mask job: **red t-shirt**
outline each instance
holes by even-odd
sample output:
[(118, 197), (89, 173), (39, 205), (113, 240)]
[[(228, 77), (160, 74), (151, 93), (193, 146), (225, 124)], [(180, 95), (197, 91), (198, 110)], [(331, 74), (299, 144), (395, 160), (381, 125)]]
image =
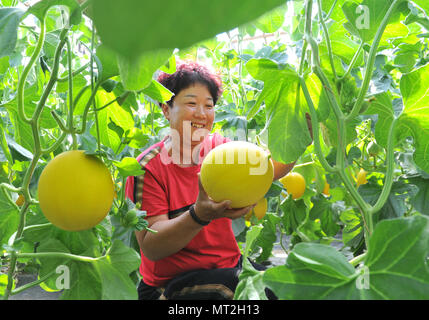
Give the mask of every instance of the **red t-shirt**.
[[(126, 196), (135, 202), (141, 201), (141, 210), (146, 211), (148, 217), (157, 215), (168, 214), (170, 219), (188, 210), (189, 206), (196, 201), (198, 194), (198, 174), (200, 170), (202, 160), (212, 148), (229, 140), (216, 133), (208, 135), (204, 140), (199, 154), (200, 164), (189, 167), (181, 167), (171, 162), (164, 146), (164, 140), (152, 146), (139, 155), (137, 159), (145, 171), (143, 175), (136, 177), (128, 177), (126, 184)], [(139, 269), (145, 283), (152, 286), (161, 287), (169, 280), (181, 273), (196, 269), (230, 268), (236, 266), (241, 254), (235, 239), (231, 224), (231, 220), (227, 218), (214, 219), (209, 225), (202, 228), (200, 232), (180, 251), (172, 255), (157, 261), (148, 260), (141, 251), (141, 264)]]

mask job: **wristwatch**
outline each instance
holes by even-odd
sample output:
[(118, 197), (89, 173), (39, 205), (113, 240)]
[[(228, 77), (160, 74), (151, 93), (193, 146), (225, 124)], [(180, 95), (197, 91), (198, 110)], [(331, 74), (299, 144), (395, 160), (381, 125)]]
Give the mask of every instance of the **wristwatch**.
[(195, 204), (192, 204), (189, 208), (189, 212), (194, 221), (203, 226), (209, 225), (208, 224), (212, 221), (204, 221), (202, 220), (196, 215), (195, 210)]

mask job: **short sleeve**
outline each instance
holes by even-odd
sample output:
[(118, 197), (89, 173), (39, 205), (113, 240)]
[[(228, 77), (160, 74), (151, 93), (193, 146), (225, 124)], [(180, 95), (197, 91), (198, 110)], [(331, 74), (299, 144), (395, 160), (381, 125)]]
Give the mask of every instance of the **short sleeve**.
[(169, 210), (168, 202), (165, 188), (158, 181), (149, 170), (145, 170), (145, 173), (139, 176), (133, 177), (128, 177), (126, 184), (126, 196), (136, 203), (141, 202), (141, 210), (146, 211), (148, 217), (163, 214), (168, 214)]

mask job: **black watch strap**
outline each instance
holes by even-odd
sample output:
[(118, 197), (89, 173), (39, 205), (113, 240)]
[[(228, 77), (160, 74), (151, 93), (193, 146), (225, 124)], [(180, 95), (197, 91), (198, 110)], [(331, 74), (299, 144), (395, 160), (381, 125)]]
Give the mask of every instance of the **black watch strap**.
[(210, 221), (205, 221), (201, 220), (196, 214), (195, 211), (195, 204), (192, 204), (189, 209), (189, 212), (194, 221), (203, 226), (209, 225)]

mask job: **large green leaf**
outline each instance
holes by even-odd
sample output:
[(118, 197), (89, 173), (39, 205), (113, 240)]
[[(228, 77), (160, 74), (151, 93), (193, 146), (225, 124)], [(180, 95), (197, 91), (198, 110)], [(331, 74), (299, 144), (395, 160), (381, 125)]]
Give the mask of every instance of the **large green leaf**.
[(414, 155), (414, 159), (417, 165), (426, 172), (429, 172), (429, 85), (429, 64), (426, 65), (410, 73), (403, 75), (400, 82), (400, 88), (403, 99), (404, 109), (399, 119), (399, 123), (396, 131), (400, 139), (408, 136), (412, 136), (414, 140), (415, 151)]
[(18, 28), (20, 21), (25, 12), (24, 10), (17, 8), (0, 8), (0, 57), (7, 56), (11, 54), (15, 48), (16, 45)]
[[(347, 261), (345, 257), (334, 248), (326, 245), (311, 243), (298, 243), (289, 255), (285, 266), (280, 266), (269, 269), (265, 272), (263, 279), (267, 286), (271, 288), (276, 295), (281, 299), (321, 299), (326, 298), (334, 289), (354, 286), (352, 280), (355, 273), (354, 269)], [(346, 294), (341, 298), (346, 299)]]
[(429, 172), (429, 153), (426, 151), (429, 150), (429, 88), (427, 84), (429, 81), (429, 64), (402, 76), (400, 83), (400, 88), (404, 107), (402, 111), (402, 104), (393, 103), (392, 99), (388, 93), (383, 93), (375, 96), (365, 114), (378, 114), (378, 117), (375, 129), (375, 134), (377, 142), (384, 147), (387, 145), (387, 138), (389, 135), (389, 129), (394, 117), (398, 117), (395, 133), (397, 143), (407, 137), (412, 137), (415, 149), (413, 157), (416, 164), (425, 172)]
[(170, 100), (173, 95), (173, 93), (158, 82), (156, 80), (152, 80), (152, 81), (149, 86), (142, 90), (143, 93), (156, 101), (163, 103), (165, 103)]
[[(307, 77), (305, 81), (312, 101), (316, 109), (318, 117), (319, 122), (325, 121), (329, 117), (330, 113), (330, 107), (328, 98), (320, 80), (314, 73), (313, 73)], [(305, 98), (302, 93), (300, 100), (303, 104), (307, 104)]]
[[(373, 40), (381, 23), (394, 0), (363, 0), (362, 2), (348, 1), (345, 2), (342, 7), (344, 13), (348, 21), (344, 25), (346, 29), (354, 35), (360, 37), (364, 42), (371, 43)], [(400, 10), (395, 9), (389, 20), (389, 24), (384, 31), (381, 44), (387, 44), (383, 39), (402, 37), (408, 35), (408, 28), (400, 22), (401, 16)]]
[(100, 81), (102, 82), (112, 77), (119, 75), (119, 70), (117, 62), (116, 53), (111, 50), (103, 44), (99, 45), (96, 50), (96, 55), (98, 58), (100, 62), (102, 67), (102, 72), (101, 70), (102, 75)]
[(95, 25), (103, 43), (122, 55), (133, 59), (139, 56), (144, 52), (159, 49), (187, 48), (193, 44), (209, 38), (257, 18), (266, 12), (284, 3), (284, 0), (268, 0), (262, 2), (258, 0), (232, 1), (225, 0), (211, 1), (187, 0), (177, 1), (173, 0), (161, 1), (151, 1), (129, 0), (118, 1), (114, 0), (93, 0), (93, 17)]
[[(112, 245), (108, 250), (105, 255), (101, 256), (98, 250), (98, 240), (94, 244), (95, 235), (87, 232), (71, 233), (56, 230), (52, 235), (56, 234), (59, 238), (45, 239), (38, 248), (38, 252), (65, 253), (77, 253), (85, 257), (96, 258), (91, 261), (79, 261), (57, 256), (46, 257), (40, 258), (41, 266), (39, 277), (43, 277), (49, 273), (53, 273), (53, 275), (43, 282), (42, 286), (45, 290), (54, 291), (63, 289), (61, 299), (74, 300), (127, 299), (135, 300), (137, 296), (135, 284), (131, 279), (129, 275), (139, 267), (140, 263), (140, 258), (136, 251), (126, 246), (119, 240), (114, 241)], [(70, 287), (58, 288), (58, 279), (61, 275), (58, 269), (59, 266), (63, 266), (68, 272), (69, 278), (67, 283)], [(80, 245), (84, 237), (87, 241), (84, 247)]]
[(369, 241), (368, 251), (363, 266), (355, 270), (345, 257), (333, 247), (314, 243), (299, 243), (289, 255), (285, 266), (281, 266), (269, 269), (264, 273), (263, 280), (274, 292), (281, 299), (427, 299), (429, 295), (429, 271), (427, 263), (427, 257), (429, 253), (429, 218), (422, 216), (414, 216), (409, 218), (394, 219), (381, 221), (376, 227), (372, 236)]
[[(305, 151), (311, 140), (305, 117), (305, 113), (308, 108), (301, 102), (301, 94), (299, 78), (296, 72), (290, 66), (279, 64), (272, 60), (266, 59), (251, 59), (245, 66), (253, 78), (264, 81), (264, 88), (255, 105), (256, 106), (260, 105), (265, 100), (266, 116), (266, 126), (265, 128), (268, 132), (268, 146), (274, 159), (286, 163), (290, 163), (297, 160)], [(300, 139), (295, 138), (299, 135)]]
[(370, 283), (371, 289), (366, 297), (371, 298), (375, 296), (385, 299), (428, 299), (429, 295), (429, 271), (427, 259), (429, 252), (429, 218), (422, 216), (414, 216), (414, 217), (403, 219), (384, 220), (377, 225), (373, 235), (370, 240), (369, 244), (368, 253), (364, 263), (370, 269)]
[[(132, 115), (118, 104), (117, 102), (113, 102), (107, 107), (98, 112), (98, 120), (101, 142), (106, 146), (110, 147), (112, 150), (117, 151), (122, 142), (122, 135), (124, 133), (134, 127), (134, 123)], [(108, 93), (100, 89), (96, 96), (96, 102), (97, 108), (101, 108), (117, 98), (113, 93)], [(96, 137), (97, 136), (95, 124), (91, 129), (91, 134)], [(117, 128), (122, 134), (118, 136), (118, 131), (113, 128)]]
[(80, 23), (82, 15), (81, 12), (80, 7), (76, 0), (43, 0), (38, 2), (28, 9), (28, 13), (33, 14), (41, 20), (43, 20), (47, 13), (50, 8), (54, 6), (65, 6), (68, 8), (70, 16), (70, 24), (76, 25)]
[(138, 91), (147, 87), (151, 84), (153, 75), (156, 70), (167, 62), (174, 51), (170, 49), (158, 50), (144, 53), (136, 60), (129, 59), (126, 57), (118, 55), (117, 60), (123, 84), (126, 90), (133, 91)]
[(95, 264), (95, 267), (98, 271), (102, 286), (102, 299), (117, 300), (117, 299), (124, 300), (133, 300), (137, 299), (137, 293), (136, 286), (129, 276), (131, 272), (135, 271), (140, 266), (140, 257), (137, 252), (130, 248), (125, 246), (121, 241), (116, 240), (108, 251), (106, 255)]
[[(355, 42), (345, 34), (348, 34), (340, 22), (333, 22), (329, 27), (329, 37), (330, 37), (333, 54), (341, 58), (346, 64), (350, 64), (352, 59), (359, 47), (359, 44)], [(363, 65), (363, 53), (361, 52), (358, 57), (355, 63), (356, 67)], [(326, 43), (321, 41), (320, 46), (326, 47)]]
[(280, 28), (281, 28), (283, 24), (285, 19), (285, 15), (287, 7), (288, 6), (284, 5), (280, 7), (279, 7), (274, 10), (271, 11), (257, 19), (254, 23), (255, 26), (259, 29), (265, 33), (271, 33), (275, 32)]

